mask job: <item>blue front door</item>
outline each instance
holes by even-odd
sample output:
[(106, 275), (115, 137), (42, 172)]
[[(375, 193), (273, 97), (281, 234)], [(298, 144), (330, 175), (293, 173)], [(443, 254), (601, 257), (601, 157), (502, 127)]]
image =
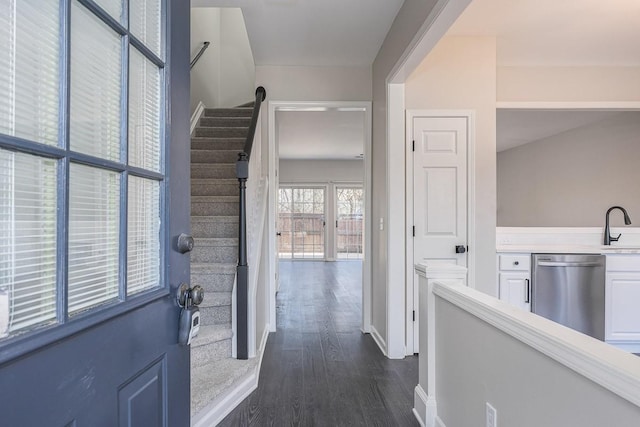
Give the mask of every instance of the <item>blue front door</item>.
[(0, 0), (0, 413), (2, 426), (189, 426), (189, 349), (178, 344), (179, 309), (175, 299), (178, 286), (189, 279), (189, 255), (179, 253), (174, 244), (179, 233), (189, 233), (189, 3), (178, 0)]

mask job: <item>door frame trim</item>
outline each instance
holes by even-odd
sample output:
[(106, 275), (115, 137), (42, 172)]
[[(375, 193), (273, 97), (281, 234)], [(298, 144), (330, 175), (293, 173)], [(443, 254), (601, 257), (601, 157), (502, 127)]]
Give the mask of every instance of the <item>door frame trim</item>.
[(269, 182), (275, 184), (270, 186), (268, 206), (268, 276), (269, 322), (271, 332), (276, 332), (276, 299), (277, 285), (275, 276), (277, 255), (276, 237), (277, 199), (278, 161), (279, 157), (277, 148), (276, 111), (316, 111), (320, 108), (361, 108), (365, 115), (364, 132), (364, 172), (363, 183), (365, 190), (365, 210), (364, 249), (362, 282), (362, 316), (361, 331), (368, 334), (371, 330), (372, 303), (371, 272), (371, 237), (372, 193), (371, 189), (372, 179), (372, 101), (279, 101), (268, 101), (267, 133), (268, 155), (267, 163)]
[[(467, 267), (468, 271), (467, 286), (475, 288), (476, 261), (475, 242), (475, 221), (476, 207), (475, 184), (475, 110), (406, 109), (406, 134), (405, 138), (406, 156), (406, 212), (407, 224), (414, 224), (413, 208), (414, 194), (413, 181), (414, 177), (413, 162), (413, 153), (411, 146), (413, 139), (413, 120), (418, 117), (433, 117), (437, 118), (452, 117), (459, 117), (467, 119), (467, 246), (471, 248), (467, 257)], [(407, 225), (406, 230), (406, 325), (406, 355), (415, 354), (419, 350), (415, 344), (417, 329), (413, 320), (412, 312), (415, 310), (417, 314), (418, 286), (414, 271), (414, 254), (412, 228)]]

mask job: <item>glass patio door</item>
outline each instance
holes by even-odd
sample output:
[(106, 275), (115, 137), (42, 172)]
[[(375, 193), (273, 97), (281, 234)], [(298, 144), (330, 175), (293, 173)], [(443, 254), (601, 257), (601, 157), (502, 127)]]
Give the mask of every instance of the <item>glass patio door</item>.
[(337, 259), (363, 259), (364, 204), (364, 190), (360, 187), (336, 187), (336, 249)]
[(279, 191), (278, 228), (279, 232), (278, 251), (280, 259), (325, 259), (325, 230), (326, 222), (325, 209), (326, 189), (322, 187), (281, 187)]

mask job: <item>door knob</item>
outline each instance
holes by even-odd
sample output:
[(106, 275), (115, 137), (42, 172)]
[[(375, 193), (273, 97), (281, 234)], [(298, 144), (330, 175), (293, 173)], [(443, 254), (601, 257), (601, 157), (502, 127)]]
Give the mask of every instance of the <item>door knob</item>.
[(455, 253), (460, 254), (465, 253), (466, 251), (466, 247), (463, 245), (456, 245), (455, 248)]
[(178, 305), (182, 307), (197, 306), (203, 302), (204, 296), (204, 289), (198, 285), (191, 287), (186, 283), (182, 283), (178, 290), (177, 297)]
[(183, 233), (178, 236), (177, 243), (177, 247), (179, 252), (183, 254), (192, 251), (194, 247), (194, 240), (192, 236), (184, 233)]

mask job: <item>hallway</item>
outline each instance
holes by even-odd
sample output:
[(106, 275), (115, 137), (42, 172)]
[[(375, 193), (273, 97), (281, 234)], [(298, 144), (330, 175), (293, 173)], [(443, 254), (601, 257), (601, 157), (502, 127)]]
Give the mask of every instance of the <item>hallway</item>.
[(418, 426), (412, 412), (413, 402), (413, 391), (418, 379), (418, 357), (408, 357), (403, 360), (390, 360), (383, 356), (371, 336), (360, 333), (361, 311), (361, 261), (324, 262), (306, 261), (282, 261), (280, 265), (281, 286), (277, 298), (277, 332), (270, 334), (263, 359), (258, 389), (225, 418), (219, 426)]

